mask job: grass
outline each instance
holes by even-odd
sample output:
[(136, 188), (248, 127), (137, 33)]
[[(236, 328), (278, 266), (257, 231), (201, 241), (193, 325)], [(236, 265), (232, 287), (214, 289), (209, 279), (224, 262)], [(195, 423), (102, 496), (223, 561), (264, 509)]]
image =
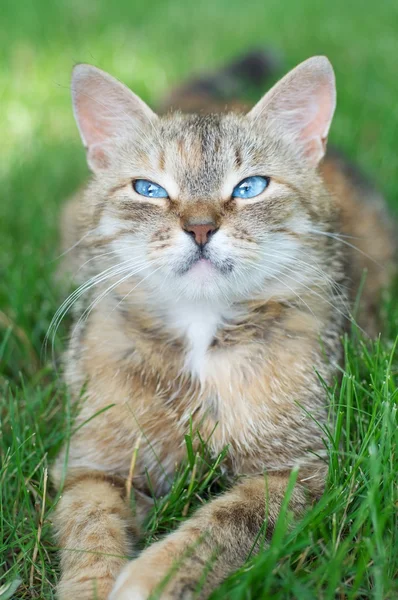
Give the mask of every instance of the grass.
[[(23, 2), (1, 1), (0, 72), (0, 121), (2, 156), (0, 163), (0, 382), (1, 389), (0, 486), (0, 598), (53, 598), (58, 572), (57, 554), (51, 535), (51, 516), (56, 497), (47, 480), (48, 467), (61, 444), (68, 438), (73, 418), (68, 397), (57, 370), (40, 354), (47, 327), (65, 292), (53, 279), (58, 251), (58, 215), (60, 204), (87, 177), (84, 156), (72, 118), (68, 88), (70, 70), (76, 61), (92, 62), (124, 80), (148, 101), (153, 103), (169, 86), (195, 71), (214, 66), (252, 46), (267, 45), (283, 51), (287, 69), (312, 54), (326, 53), (335, 65), (339, 94), (338, 109), (331, 138), (376, 179), (395, 213), (398, 207), (398, 155), (396, 148), (398, 116), (396, 64), (398, 4), (392, 0), (323, 3), (316, 0), (252, 0), (249, 4), (234, 0), (188, 2), (183, 0), (140, 2), (93, 0), (27, 0)], [(323, 432), (329, 443), (329, 477), (326, 493), (301, 522), (288, 529), (289, 512), (282, 513), (269, 550), (253, 558), (214, 593), (213, 598), (247, 599), (392, 599), (398, 596), (398, 506), (396, 346), (398, 311), (393, 292), (383, 305), (385, 332), (381, 339), (366, 345), (354, 332), (345, 339), (345, 360), (342, 384), (325, 392), (331, 416), (330, 430)], [(149, 539), (174, 528), (206, 496), (223, 486), (220, 470), (205, 453), (194, 458), (187, 437), (187, 463), (181, 467), (169, 495), (156, 503), (146, 526)], [(57, 339), (57, 352), (63, 349), (67, 323)]]

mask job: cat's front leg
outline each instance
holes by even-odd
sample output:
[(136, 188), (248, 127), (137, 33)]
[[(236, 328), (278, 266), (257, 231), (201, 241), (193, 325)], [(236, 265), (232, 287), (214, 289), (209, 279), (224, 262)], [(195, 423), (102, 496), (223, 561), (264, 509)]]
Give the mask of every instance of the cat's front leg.
[(69, 477), (55, 512), (54, 519), (58, 543), (61, 547), (61, 568), (62, 576), (57, 588), (57, 597), (61, 600), (104, 600), (108, 597), (116, 578), (131, 552), (128, 536), (129, 531), (134, 525), (130, 511), (124, 498), (124, 485), (118, 486), (115, 480), (96, 472), (87, 472), (76, 477)]
[[(267, 527), (266, 536), (271, 537), (289, 480), (289, 474), (269, 474), (266, 479), (262, 476), (246, 479), (231, 490), (203, 507), (176, 531), (143, 552), (140, 557), (127, 565), (120, 574), (110, 596), (110, 600), (145, 600), (150, 597), (166, 600), (187, 600), (191, 598), (205, 599), (226, 576), (242, 565), (255, 544), (261, 527), (266, 519)], [(291, 499), (291, 508), (298, 517), (304, 511), (308, 497), (304, 487), (299, 482), (294, 489)], [(322, 481), (316, 480), (317, 494), (322, 487)]]

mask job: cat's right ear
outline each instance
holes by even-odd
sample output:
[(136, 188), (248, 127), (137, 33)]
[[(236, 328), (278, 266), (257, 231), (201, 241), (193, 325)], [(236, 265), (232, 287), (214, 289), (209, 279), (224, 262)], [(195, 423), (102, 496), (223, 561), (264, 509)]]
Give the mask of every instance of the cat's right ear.
[(150, 122), (157, 119), (156, 114), (137, 96), (124, 85), (105, 72), (93, 66), (86, 64), (79, 64), (73, 69), (71, 86), (74, 115), (79, 129), (82, 140), (87, 152), (87, 159), (90, 169), (95, 172), (101, 170), (106, 169), (109, 163), (109, 154), (117, 140), (126, 136), (126, 132), (141, 129)]

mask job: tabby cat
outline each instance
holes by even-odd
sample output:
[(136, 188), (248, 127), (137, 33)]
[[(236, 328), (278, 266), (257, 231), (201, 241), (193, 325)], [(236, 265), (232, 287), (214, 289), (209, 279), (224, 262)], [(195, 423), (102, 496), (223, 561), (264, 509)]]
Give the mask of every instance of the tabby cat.
[[(57, 312), (55, 323), (73, 303), (75, 319), (65, 360), (65, 379), (80, 407), (69, 447), (62, 451), (53, 469), (53, 483), (64, 486), (54, 519), (61, 556), (62, 574), (57, 593), (61, 600), (107, 599), (116, 600), (206, 598), (227, 575), (244, 563), (266, 519), (266, 539), (271, 537), (292, 469), (299, 468), (290, 506), (297, 518), (323, 491), (326, 467), (321, 428), (327, 418), (326, 394), (320, 379), (332, 385), (341, 356), (340, 336), (351, 319), (351, 308), (365, 267), (367, 272), (358, 324), (372, 334), (377, 330), (377, 303), (393, 271), (394, 237), (380, 195), (337, 153), (324, 154), (336, 101), (334, 72), (326, 57), (312, 57), (287, 74), (250, 110), (225, 110), (223, 93), (212, 93), (239, 75), (237, 65), (178, 89), (169, 99), (174, 108), (159, 116), (125, 86), (96, 67), (80, 63), (73, 71), (72, 90), (74, 113), (93, 176), (86, 190), (71, 201), (64, 211), (63, 230), (66, 245), (73, 246), (69, 268), (76, 268), (79, 287)], [(215, 456), (228, 446), (225, 469), (231, 480), (230, 490), (205, 504), (175, 531), (149, 547), (133, 560), (141, 520), (149, 504), (148, 476), (155, 494), (163, 495), (185, 455), (184, 436), (192, 428), (200, 431)], [(125, 484), (135, 499), (136, 511), (132, 513)], [(133, 455), (136, 460), (130, 490), (129, 476)], [(257, 60), (266, 73), (266, 56)], [(241, 71), (254, 62), (239, 63)]]

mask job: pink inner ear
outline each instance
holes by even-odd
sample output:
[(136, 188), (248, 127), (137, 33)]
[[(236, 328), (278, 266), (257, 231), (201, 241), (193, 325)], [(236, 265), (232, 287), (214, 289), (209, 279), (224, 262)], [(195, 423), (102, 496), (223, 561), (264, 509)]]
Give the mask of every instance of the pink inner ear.
[(304, 139), (317, 137), (324, 141), (326, 140), (328, 133), (332, 116), (333, 114), (334, 105), (332, 105), (330, 95), (326, 89), (317, 90), (313, 103), (313, 115), (307, 126), (305, 126), (302, 133)]
[(75, 116), (83, 142), (88, 151), (88, 159), (91, 167), (102, 168), (107, 164), (107, 154), (111, 151), (113, 142), (117, 138), (125, 137), (129, 131), (133, 131), (154, 120), (156, 116), (148, 106), (137, 96), (121, 83), (106, 73), (90, 65), (81, 64), (75, 67), (72, 78), (72, 93)]
[(82, 93), (77, 100), (75, 106), (79, 126), (84, 137), (85, 145), (89, 147), (94, 144), (100, 143), (108, 137), (110, 132), (106, 131), (104, 119), (99, 119), (101, 108), (100, 106), (96, 107), (95, 105), (95, 101), (86, 98)]
[(328, 60), (324, 57), (314, 57), (307, 60), (285, 76), (254, 108), (248, 115), (256, 120), (263, 120), (288, 140), (293, 148), (297, 148), (298, 152), (307, 157), (312, 164), (316, 165), (325, 153), (326, 142), (335, 107), (335, 87), (333, 70)]
[(270, 102), (269, 111), (272, 115), (272, 120), (277, 122), (279, 130), (286, 133), (291, 138), (295, 138), (300, 144), (303, 153), (314, 165), (318, 163), (324, 155), (326, 147), (327, 137), (334, 111), (335, 103), (334, 89), (329, 81), (322, 80), (310, 80), (304, 81), (293, 81), (294, 85), (290, 85), (278, 90), (278, 94)]
[(314, 95), (315, 97), (311, 103), (311, 108), (307, 108), (307, 118), (309, 118), (309, 123), (302, 128), (300, 137), (304, 144), (305, 148), (305, 155), (317, 162), (320, 160), (326, 151), (327, 138), (334, 109), (334, 104), (331, 100), (331, 96), (327, 89), (318, 89)]
[(94, 81), (88, 80), (82, 88), (76, 90), (75, 99), (75, 112), (79, 127), (86, 146), (89, 147), (95, 144), (99, 144), (113, 137), (115, 137), (125, 130), (128, 123), (134, 113), (130, 104), (123, 96), (127, 92), (134, 98), (133, 94), (126, 89), (116, 90), (120, 93), (114, 93), (104, 85), (94, 79)]

